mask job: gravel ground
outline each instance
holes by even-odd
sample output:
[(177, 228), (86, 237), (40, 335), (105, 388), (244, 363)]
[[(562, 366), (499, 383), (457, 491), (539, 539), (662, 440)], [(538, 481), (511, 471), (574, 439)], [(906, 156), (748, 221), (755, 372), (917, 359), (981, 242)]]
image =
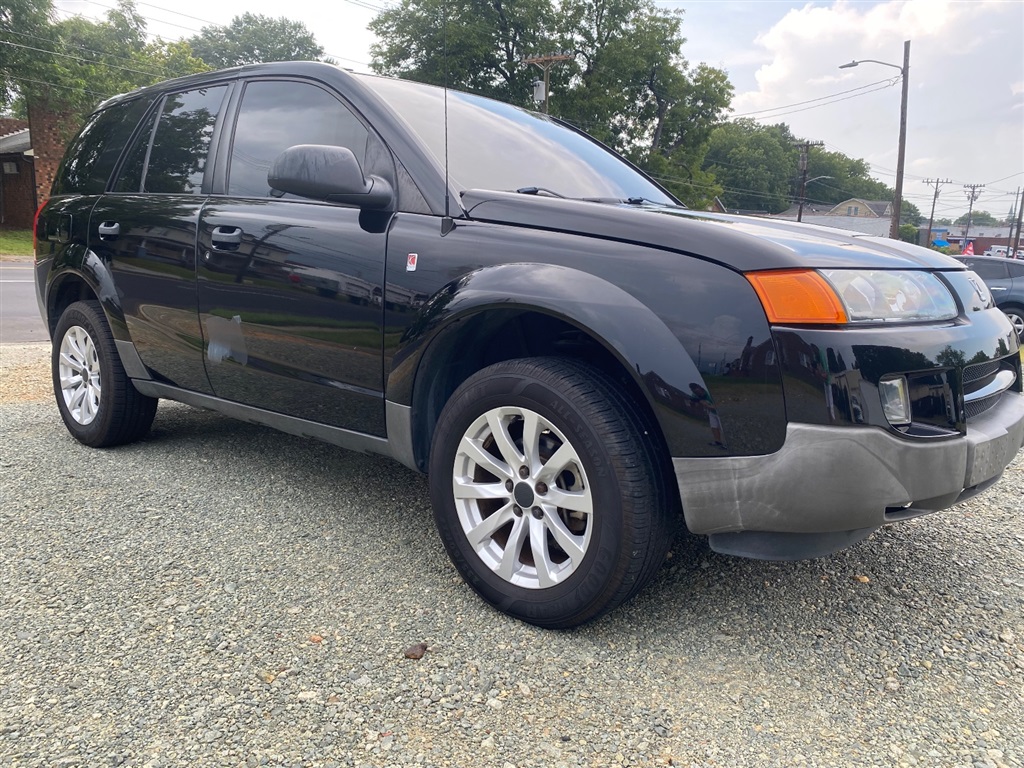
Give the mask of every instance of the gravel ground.
[[(43, 345), (1, 345), (0, 350), (0, 469), (4, 542), (0, 573), (0, 764), (14, 766), (589, 766), (1024, 766), (1024, 452), (994, 490), (945, 513), (883, 528), (866, 542), (826, 560), (783, 565), (733, 559), (711, 553), (702, 540), (681, 536), (655, 582), (638, 599), (597, 623), (571, 632), (542, 631), (507, 619), (484, 605), (458, 578), (433, 531), (425, 480), (385, 459), (354, 454), (174, 404), (162, 404), (151, 437), (133, 446), (97, 452), (71, 440), (50, 401)], [(429, 646), (421, 660), (405, 658), (404, 649), (421, 642)]]

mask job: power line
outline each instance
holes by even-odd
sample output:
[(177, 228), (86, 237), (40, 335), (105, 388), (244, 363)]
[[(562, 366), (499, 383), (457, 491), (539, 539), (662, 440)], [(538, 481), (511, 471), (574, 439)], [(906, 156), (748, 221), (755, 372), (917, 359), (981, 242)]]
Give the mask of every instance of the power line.
[(92, 59), (65, 54), (53, 51), (3, 40), (0, 40), (0, 45), (5, 45), (38, 52), (47, 53), (56, 56), (90, 64), (100, 64), (115, 69), (155, 77), (161, 77), (161, 74), (148, 71), (139, 70)]
[(887, 85), (859, 93), (806, 107), (798, 109), (781, 112), (774, 114), (750, 118), (754, 120), (771, 120), (788, 115), (807, 111), (831, 105), (855, 98), (861, 97), (890, 87), (900, 80), (897, 77), (889, 81)]
[(780, 110), (812, 103), (829, 99), (862, 90), (877, 85), (884, 83), (890, 83), (891, 78), (887, 78), (882, 80), (867, 84), (856, 88), (817, 98), (785, 105), (742, 113), (731, 115), (735, 118), (742, 117), (768, 112), (774, 112)]

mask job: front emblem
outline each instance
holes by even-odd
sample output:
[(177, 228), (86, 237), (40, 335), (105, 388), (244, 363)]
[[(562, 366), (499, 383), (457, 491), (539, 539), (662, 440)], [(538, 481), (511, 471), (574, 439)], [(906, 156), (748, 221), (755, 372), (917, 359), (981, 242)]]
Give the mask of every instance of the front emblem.
[(406, 272), (412, 272), (416, 271), (417, 267), (418, 258), (418, 254), (414, 253), (408, 253), (407, 258)]
[(968, 274), (967, 278), (973, 288), (978, 298), (982, 303), (987, 305), (990, 300), (990, 294), (986, 285), (978, 278), (972, 274)]

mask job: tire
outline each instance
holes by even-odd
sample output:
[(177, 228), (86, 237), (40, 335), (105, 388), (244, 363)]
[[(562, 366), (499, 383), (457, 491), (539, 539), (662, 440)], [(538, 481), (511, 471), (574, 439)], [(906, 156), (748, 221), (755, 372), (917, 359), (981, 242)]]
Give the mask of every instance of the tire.
[[(435, 520), (448, 555), (469, 585), (498, 610), (518, 619), (547, 628), (569, 628), (594, 620), (629, 599), (651, 579), (664, 559), (682, 515), (668, 457), (644, 413), (601, 371), (572, 359), (530, 358), (495, 364), (474, 374), (456, 390), (442, 411), (434, 434), (430, 463), (430, 488)], [(524, 435), (535, 435), (530, 451), (523, 452)]]
[(61, 316), (55, 329), (51, 362), (55, 398), (63, 420), (70, 433), (83, 444), (95, 447), (106, 447), (137, 441), (149, 431), (155, 416), (158, 401), (137, 391), (126, 374), (119, 357), (103, 310), (98, 301), (79, 301), (69, 306)]
[(1024, 340), (1024, 308), (1016, 305), (1007, 305), (1000, 308), (1011, 322), (1018, 335), (1018, 339)]

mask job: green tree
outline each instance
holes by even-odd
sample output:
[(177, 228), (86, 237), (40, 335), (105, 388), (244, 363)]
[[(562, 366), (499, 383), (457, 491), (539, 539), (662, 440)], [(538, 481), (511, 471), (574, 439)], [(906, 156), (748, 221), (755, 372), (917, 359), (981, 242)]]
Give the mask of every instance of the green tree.
[(198, 35), (189, 38), (187, 42), (197, 57), (213, 69), (262, 62), (302, 60), (330, 60), (325, 57), (323, 48), (316, 41), (314, 36), (303, 23), (290, 20), (285, 17), (275, 18), (247, 12), (233, 18), (231, 24), (205, 26)]
[(524, 106), (532, 106), (532, 84), (542, 73), (522, 59), (555, 51), (566, 51), (572, 57), (551, 68), (550, 113), (587, 131), (659, 177), (686, 202), (702, 204), (718, 189), (700, 164), (712, 129), (726, 111), (733, 91), (724, 71), (703, 65), (691, 69), (681, 54), (681, 14), (657, 9), (650, 0), (568, 0), (557, 5), (549, 0), (526, 0), (512, 5), (505, 0), (458, 0), (452, 4), (436, 0), (405, 0), (378, 15), (371, 25), (379, 40), (371, 49), (375, 72), (431, 83), (442, 84)]
[[(983, 226), (997, 226), (1001, 221), (987, 211), (973, 211), (970, 217), (972, 226), (978, 225)], [(955, 220), (954, 224), (961, 225), (967, 224), (968, 220), (968, 214), (964, 214)]]
[(916, 226), (908, 223), (909, 224), (902, 224), (899, 228), (899, 240), (916, 244), (918, 241), (918, 230)]
[(531, 106), (532, 84), (538, 72), (522, 62), (522, 58), (542, 51), (553, 36), (554, 10), (550, 0), (528, 0), (513, 3), (477, 0), (402, 0), (398, 4), (380, 13), (369, 25), (379, 40), (371, 46), (372, 68), (379, 73), (439, 85), (447, 84), (454, 88), (480, 94), (522, 106)]
[[(193, 56), (188, 46), (179, 42), (147, 41), (145, 21), (137, 12), (132, 0), (120, 0), (103, 22), (93, 22), (80, 17), (56, 20), (50, 0), (11, 0), (0, 12), (7, 44), (0, 46), (0, 108), (20, 102), (77, 119), (107, 97), (167, 78), (202, 70), (206, 67)], [(78, 119), (62, 126), (66, 132), (74, 132)]]
[(562, 48), (577, 51), (570, 65), (558, 71), (558, 114), (619, 151), (659, 179), (685, 203), (702, 208), (720, 190), (712, 176), (701, 168), (713, 128), (722, 119), (729, 105), (733, 89), (724, 71), (704, 64), (692, 68), (682, 55), (681, 13), (656, 8), (645, 0), (608, 0), (599, 3), (576, 0), (561, 5)]
[(798, 154), (794, 146), (795, 139), (786, 124), (765, 126), (749, 119), (741, 119), (719, 125), (711, 133), (709, 146), (703, 165), (723, 187), (721, 198), (727, 208), (780, 213), (790, 207), (793, 198), (793, 180), (797, 172)]

